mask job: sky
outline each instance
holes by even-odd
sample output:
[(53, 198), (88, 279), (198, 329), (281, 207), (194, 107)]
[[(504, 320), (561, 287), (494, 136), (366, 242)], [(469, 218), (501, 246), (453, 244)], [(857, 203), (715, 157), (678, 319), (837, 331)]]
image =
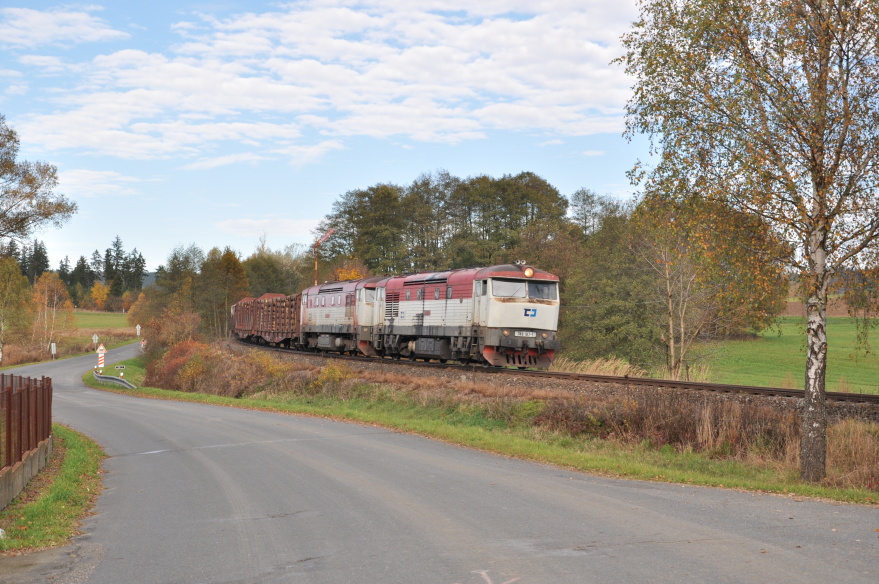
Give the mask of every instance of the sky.
[(648, 140), (624, 138), (624, 109), (633, 82), (612, 61), (623, 53), (619, 39), (637, 17), (636, 0), (423, 0), (323, 0), (280, 2), (249, 0), (58, 3), (35, 0), (1, 0), (0, 5), (0, 112), (20, 136), (20, 160), (45, 161), (58, 167), (60, 192), (77, 203), (79, 212), (61, 228), (46, 228), (34, 234), (48, 247), (53, 269), (66, 254), (72, 260), (106, 249), (118, 234), (127, 250), (139, 249), (151, 270), (164, 263), (174, 246), (195, 244), (205, 250), (228, 246), (247, 257), (264, 237), (269, 248), (311, 244), (317, 223), (332, 210), (332, 203), (345, 192), (382, 183), (408, 185), (422, 174), (444, 170), (461, 178), (535, 172), (568, 197), (580, 187), (626, 200), (636, 191), (625, 175), (639, 159), (647, 160)]

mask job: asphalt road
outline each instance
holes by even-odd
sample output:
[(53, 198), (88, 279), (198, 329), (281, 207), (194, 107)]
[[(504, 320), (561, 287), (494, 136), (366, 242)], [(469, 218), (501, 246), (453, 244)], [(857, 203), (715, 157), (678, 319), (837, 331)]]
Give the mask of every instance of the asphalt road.
[[(118, 396), (82, 387), (79, 375), (93, 365), (93, 356), (15, 370), (16, 374), (52, 376), (55, 389), (54, 418), (96, 439), (108, 452), (104, 492), (74, 545), (27, 560), (0, 559), (0, 581), (108, 584), (209, 584), (340, 583), (528, 584), (672, 582), (748, 583), (879, 582), (879, 509), (669, 484), (606, 479), (478, 452), (375, 427), (228, 408)], [(108, 364), (127, 357), (136, 347), (127, 347), (108, 354)], [(25, 571), (12, 570), (23, 562), (33, 564)]]

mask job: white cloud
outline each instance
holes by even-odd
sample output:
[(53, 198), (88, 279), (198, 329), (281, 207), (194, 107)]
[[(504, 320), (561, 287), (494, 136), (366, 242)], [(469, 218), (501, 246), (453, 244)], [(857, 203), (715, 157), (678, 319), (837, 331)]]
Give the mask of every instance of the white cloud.
[[(450, 143), (482, 139), (492, 130), (549, 132), (566, 137), (622, 131), (622, 111), (630, 88), (621, 68), (607, 64), (622, 52), (616, 36), (634, 18), (634, 6), (607, 8), (604, 0), (537, 2), (494, 0), (477, 3), (431, 0), (413, 9), (390, 0), (372, 2), (368, 8), (356, 0), (316, 0), (283, 5), (273, 12), (241, 14), (222, 19), (207, 16), (173, 26), (183, 43), (158, 53), (129, 49), (95, 57), (90, 61), (68, 66), (76, 89), (52, 95), (53, 112), (24, 118), (19, 127), (46, 149), (74, 149), (132, 159), (180, 157), (194, 159), (186, 168), (206, 168), (283, 153), (295, 164), (308, 164), (355, 136)], [(63, 65), (49, 57), (32, 57), (25, 63), (51, 73)], [(85, 11), (92, 30), (116, 33)], [(201, 152), (225, 150), (213, 159)], [(316, 135), (309, 144), (301, 136)], [(36, 13), (57, 17), (61, 12)], [(17, 9), (16, 15), (35, 12)]]
[(267, 159), (266, 157), (251, 153), (239, 153), (228, 155), (201, 159), (195, 162), (188, 164), (183, 167), (186, 170), (208, 170), (232, 164), (236, 164), (244, 162), (255, 162)]
[(59, 191), (74, 198), (81, 197), (91, 198), (96, 197), (105, 198), (115, 196), (130, 196), (140, 193), (135, 184), (143, 181), (114, 171), (98, 171), (82, 169), (61, 170), (59, 181)]
[(337, 150), (344, 149), (344, 145), (338, 140), (326, 140), (317, 144), (309, 145), (294, 145), (276, 150), (276, 152), (284, 155), (289, 158), (292, 165), (298, 167), (321, 160), (325, 154), (333, 150)]
[(28, 93), (29, 89), (29, 85), (23, 82), (21, 83), (14, 83), (10, 84), (5, 88), (4, 93), (6, 95), (24, 95)]
[(43, 11), (26, 8), (0, 8), (0, 46), (30, 48), (52, 44), (70, 45), (93, 42), (127, 39), (129, 35), (125, 32), (114, 30), (102, 20), (88, 13), (99, 9), (93, 6), (79, 11), (67, 9), (58, 9)]
[(39, 69), (45, 74), (55, 74), (69, 71), (70, 66), (66, 64), (59, 58), (54, 56), (38, 55), (25, 55), (18, 60), (21, 64)]
[(298, 220), (282, 218), (267, 218), (261, 219), (243, 218), (218, 222), (214, 228), (237, 236), (250, 237), (259, 237), (263, 235), (283, 237), (287, 240), (292, 239), (307, 239), (319, 223), (321, 219), (302, 219)]

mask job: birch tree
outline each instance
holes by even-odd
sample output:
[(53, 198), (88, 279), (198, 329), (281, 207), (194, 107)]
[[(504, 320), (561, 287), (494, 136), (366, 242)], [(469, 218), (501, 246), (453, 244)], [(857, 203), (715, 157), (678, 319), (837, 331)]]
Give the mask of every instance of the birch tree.
[(633, 95), (627, 105), (627, 135), (649, 134), (659, 162), (651, 169), (635, 167), (632, 178), (654, 185), (675, 185), (671, 192), (716, 199), (762, 219), (795, 249), (788, 261), (799, 272), (807, 301), (807, 348), (801, 448), (802, 479), (819, 482), (826, 474), (826, 434), (825, 379), (827, 362), (826, 307), (833, 275), (856, 266), (879, 239), (879, 6), (876, 0), (641, 0), (640, 18), (622, 38), (626, 53), (619, 61), (634, 79)]
[(2, 257), (0, 261), (0, 364), (2, 364), (5, 346), (12, 337), (16, 336), (26, 329), (31, 312), (30, 308), (30, 286), (26, 276), (22, 275), (18, 263), (12, 257)]
[(57, 340), (59, 334), (72, 328), (74, 324), (73, 306), (66, 287), (55, 272), (45, 272), (35, 282), (32, 292), (32, 297), (35, 310), (32, 338), (48, 353), (51, 343)]
[(785, 255), (786, 247), (776, 240), (766, 226), (752, 215), (744, 215), (716, 202), (692, 198), (679, 203), (648, 195), (637, 206), (632, 216), (631, 244), (639, 262), (645, 264), (655, 283), (655, 318), (662, 332), (661, 339), (666, 348), (667, 366), (672, 379), (682, 379), (686, 373), (689, 352), (697, 341), (764, 329), (771, 324), (782, 310), (787, 294), (787, 282), (779, 259)]
[(17, 160), (20, 143), (17, 133), (5, 123), (5, 118), (0, 114), (0, 240), (8, 237), (17, 238), (25, 237), (35, 230), (47, 224), (59, 226), (74, 214), (77, 208), (75, 203), (54, 191), (57, 185), (57, 168), (47, 163)]

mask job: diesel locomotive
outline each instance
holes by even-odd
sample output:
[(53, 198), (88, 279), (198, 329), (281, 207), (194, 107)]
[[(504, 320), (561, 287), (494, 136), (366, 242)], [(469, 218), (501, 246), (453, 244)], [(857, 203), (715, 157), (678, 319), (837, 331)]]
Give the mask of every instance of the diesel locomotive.
[(356, 280), (326, 283), (310, 287), (295, 295), (266, 294), (258, 298), (244, 298), (232, 307), (232, 332), (241, 340), (280, 347), (381, 357), (481, 363), (496, 366), (548, 368), (559, 348), (557, 333), (559, 310), (559, 277), (520, 262), (512, 264), (395, 276), (379, 276)]

